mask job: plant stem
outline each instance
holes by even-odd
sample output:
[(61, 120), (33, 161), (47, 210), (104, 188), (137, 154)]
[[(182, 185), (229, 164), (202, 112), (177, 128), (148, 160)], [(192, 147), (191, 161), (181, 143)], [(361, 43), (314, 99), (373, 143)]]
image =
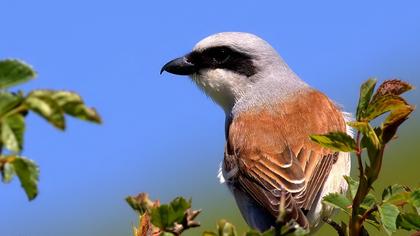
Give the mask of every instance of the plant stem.
[(360, 179), (358, 188), (352, 204), (352, 213), (350, 218), (349, 227), (350, 235), (353, 236), (359, 236), (362, 229), (362, 225), (363, 221), (362, 222), (361, 218), (358, 213), (360, 205), (367, 194), (369, 190), (368, 182), (365, 176), (364, 171), (362, 160), (362, 151), (360, 141), (360, 132), (357, 132), (356, 141), (356, 154), (358, 162), (359, 172), (359, 179)]
[(352, 207), (352, 213), (350, 219), (349, 226), (350, 236), (359, 236), (362, 231), (364, 222), (373, 212), (377, 210), (376, 206), (370, 209), (363, 214), (363, 216), (359, 215), (359, 209), (362, 202), (365, 198), (369, 192), (372, 187), (373, 182), (378, 178), (382, 164), (383, 155), (384, 153), (385, 145), (381, 145), (378, 150), (375, 157), (370, 160), (374, 160), (374, 162), (370, 164), (370, 168), (365, 171), (363, 167), (362, 158), (362, 150), (360, 140), (360, 132), (358, 131), (356, 139), (356, 155), (358, 160), (359, 170), (359, 184), (356, 195), (353, 200)]
[(8, 112), (1, 116), (0, 117), (1, 120), (3, 117), (6, 117), (10, 115), (22, 112), (28, 109), (24, 103), (21, 103), (21, 104)]
[(366, 220), (372, 213), (378, 210), (378, 208), (376, 205), (374, 206), (368, 210), (364, 213), (361, 219), (362, 222)]
[(342, 228), (339, 224), (332, 220), (328, 218), (325, 218), (322, 220), (334, 228), (339, 236), (346, 236), (345, 229)]

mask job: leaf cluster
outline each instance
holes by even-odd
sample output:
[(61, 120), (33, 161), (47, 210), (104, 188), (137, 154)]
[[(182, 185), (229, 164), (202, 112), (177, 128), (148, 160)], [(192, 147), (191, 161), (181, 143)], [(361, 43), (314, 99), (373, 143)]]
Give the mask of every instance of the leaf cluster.
[[(355, 121), (346, 123), (356, 131), (356, 138), (342, 132), (335, 132), (310, 136), (311, 140), (325, 147), (342, 152), (354, 152), (357, 158), (359, 173), (359, 180), (355, 180), (349, 177), (345, 177), (350, 189), (350, 195), (346, 196), (342, 194), (334, 193), (323, 198), (325, 203), (348, 214), (350, 218), (348, 225), (342, 221), (341, 227), (334, 227), (340, 235), (349, 235), (356, 236), (369, 234), (364, 227), (364, 222), (372, 225), (379, 230), (382, 229), (390, 235), (398, 229), (413, 230), (420, 230), (420, 217), (418, 209), (418, 193), (420, 189), (412, 191), (408, 188), (398, 185), (390, 186), (383, 191), (382, 199), (378, 200), (371, 192), (374, 184), (380, 173), (386, 145), (395, 138), (399, 126), (407, 119), (414, 109), (401, 95), (414, 88), (409, 84), (400, 80), (392, 80), (384, 81), (375, 92), (376, 79), (368, 79), (361, 87)], [(373, 128), (372, 121), (379, 118), (386, 114), (379, 126)]]
[[(137, 227), (133, 226), (133, 236), (140, 236), (163, 235), (167, 236), (174, 235), (179, 235), (186, 230), (200, 226), (199, 222), (195, 221), (195, 219), (201, 211), (191, 209), (191, 200), (188, 201), (181, 197), (177, 197), (167, 204), (162, 204), (158, 201), (151, 201), (146, 193), (141, 193), (136, 196), (130, 196), (126, 198), (126, 202), (130, 205), (131, 208), (139, 214), (139, 224)], [(278, 225), (262, 233), (252, 230), (243, 234), (247, 236), (302, 236), (307, 234), (310, 232), (302, 228), (294, 221), (287, 222), (283, 222), (279, 219)], [(218, 222), (216, 231), (211, 231), (207, 230), (202, 233), (203, 236), (237, 236), (239, 235), (234, 225), (223, 219)]]
[(179, 235), (186, 230), (192, 228), (200, 226), (200, 223), (194, 220), (200, 212), (200, 210), (192, 210), (191, 205), (191, 200), (187, 200), (181, 197), (174, 198), (169, 204), (162, 204), (158, 201), (151, 201), (146, 193), (141, 193), (134, 197), (130, 196), (126, 198), (127, 203), (132, 207), (132, 209), (139, 213), (140, 218), (138, 227), (133, 226), (133, 236), (167, 235), (165, 236), (174, 235)]
[(26, 127), (25, 118), (30, 111), (42, 117), (52, 125), (61, 130), (65, 130), (65, 115), (97, 123), (101, 123), (100, 117), (96, 110), (86, 106), (83, 100), (77, 93), (63, 90), (34, 90), (25, 95), (22, 91), (8, 91), (11, 87), (27, 82), (35, 78), (36, 72), (28, 65), (18, 60), (0, 60), (0, 169), (3, 183), (9, 183), (16, 174), (30, 201), (37, 196), (38, 190), (37, 186), (39, 173), (39, 169), (35, 162), (20, 155), (24, 146), (24, 135)]

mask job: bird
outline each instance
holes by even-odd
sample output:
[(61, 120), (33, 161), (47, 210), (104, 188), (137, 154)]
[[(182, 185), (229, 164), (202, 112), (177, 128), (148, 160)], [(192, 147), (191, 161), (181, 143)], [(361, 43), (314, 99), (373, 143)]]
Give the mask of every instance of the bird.
[(268, 42), (253, 34), (244, 32), (222, 32), (208, 36), (197, 43), (190, 52), (165, 64), (161, 69), (161, 75), (164, 71), (177, 75), (189, 76), (194, 83), (209, 97), (225, 111), (225, 135), (226, 141), (223, 160), (219, 172), (220, 181), (226, 184), (232, 194), (245, 221), (252, 228), (262, 232), (276, 225), (281, 206), (285, 213), (285, 219), (313, 232), (323, 224), (323, 219), (334, 214), (333, 208), (322, 203), (322, 198), (331, 193), (345, 193), (348, 186), (343, 176), (349, 175), (351, 166), (349, 153), (339, 152), (323, 147), (311, 141), (309, 136), (313, 134), (324, 134), (330, 132), (352, 132), (346, 124), (350, 116), (338, 105), (323, 93), (312, 87), (302, 80), (292, 70), (278, 53)]

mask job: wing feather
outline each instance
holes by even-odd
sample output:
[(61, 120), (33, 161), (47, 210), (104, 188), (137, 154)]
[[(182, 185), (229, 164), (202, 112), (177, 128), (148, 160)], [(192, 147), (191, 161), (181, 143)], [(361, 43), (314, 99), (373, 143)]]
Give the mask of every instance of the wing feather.
[(269, 211), (274, 218), (278, 215), (281, 198), (284, 197), (286, 210), (290, 219), (294, 219), (300, 224), (307, 227), (308, 221), (303, 212), (312, 208), (316, 198), (322, 187), (338, 154), (315, 144), (308, 139), (310, 134), (326, 133), (332, 131), (345, 131), (345, 124), (341, 111), (323, 94), (314, 90), (310, 90), (302, 94), (299, 94), (298, 99), (291, 99), (287, 102), (277, 104), (270, 109), (262, 109), (254, 111), (248, 111), (235, 115), (228, 126), (228, 137), (225, 155), (224, 167), (227, 172), (237, 165), (238, 171), (231, 181), (249, 195), (263, 208)]

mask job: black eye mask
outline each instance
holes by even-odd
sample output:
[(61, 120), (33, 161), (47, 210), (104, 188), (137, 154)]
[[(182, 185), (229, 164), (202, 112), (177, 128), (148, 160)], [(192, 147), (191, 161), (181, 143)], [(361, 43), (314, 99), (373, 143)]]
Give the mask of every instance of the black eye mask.
[(237, 73), (245, 75), (249, 77), (257, 73), (255, 66), (253, 64), (251, 56), (243, 53), (241, 53), (226, 46), (219, 46), (206, 49), (201, 52), (194, 51), (187, 55), (187, 60), (193, 64), (200, 69), (217, 69), (217, 68), (230, 70)]

